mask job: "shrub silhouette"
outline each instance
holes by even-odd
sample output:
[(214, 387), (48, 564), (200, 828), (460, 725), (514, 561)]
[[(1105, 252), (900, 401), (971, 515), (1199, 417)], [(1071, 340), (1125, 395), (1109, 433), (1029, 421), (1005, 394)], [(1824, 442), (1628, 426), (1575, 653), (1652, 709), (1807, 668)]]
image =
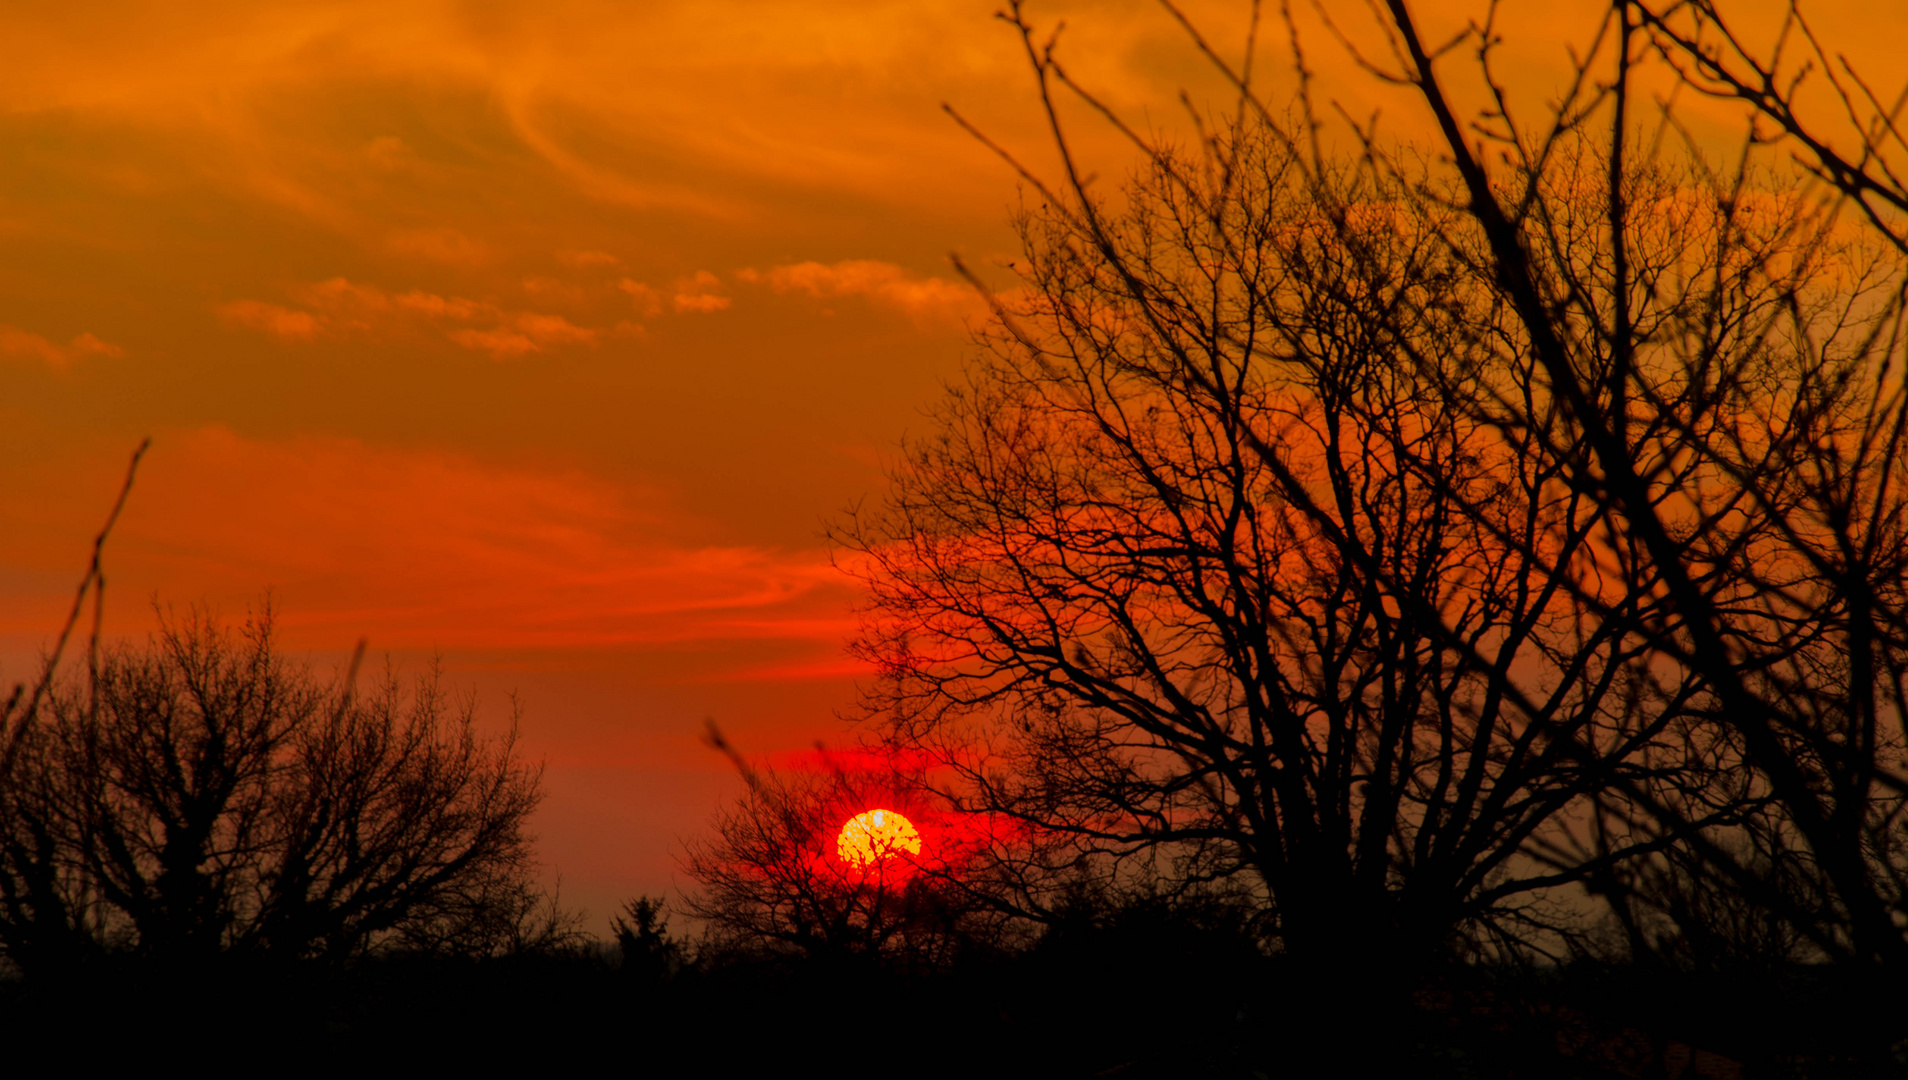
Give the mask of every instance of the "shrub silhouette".
[[(440, 952), (490, 952), (521, 946), (539, 905), (525, 820), (539, 800), (539, 772), (516, 753), (513, 732), (492, 738), (479, 734), (473, 699), (448, 696), (434, 671), (407, 685), (390, 673), (362, 698), (275, 654), (270, 610), (231, 630), (201, 611), (165, 619), (146, 646), (109, 649), (99, 659), (95, 678), (57, 683), (35, 723), (23, 729), (0, 802), (0, 949), (30, 975), (107, 954), (127, 954), (181, 969), (202, 966), (223, 955), (275, 960), (343, 959), (385, 946)], [(542, 935), (561, 932), (559, 918)]]

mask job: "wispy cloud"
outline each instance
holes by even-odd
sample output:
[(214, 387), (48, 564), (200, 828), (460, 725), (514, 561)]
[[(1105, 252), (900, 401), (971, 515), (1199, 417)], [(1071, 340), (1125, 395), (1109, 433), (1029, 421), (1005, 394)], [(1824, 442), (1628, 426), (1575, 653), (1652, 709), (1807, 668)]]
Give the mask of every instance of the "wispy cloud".
[(900, 311), (922, 324), (956, 324), (986, 314), (986, 301), (969, 285), (940, 278), (915, 276), (894, 263), (869, 260), (849, 260), (826, 264), (810, 261), (772, 267), (767, 270), (745, 269), (737, 273), (738, 281), (764, 285), (780, 293), (797, 293), (819, 298), (859, 297)]
[(543, 351), (546, 347), (570, 344), (594, 345), (600, 335), (599, 330), (575, 326), (561, 316), (521, 313), (508, 325), (485, 330), (467, 329), (452, 331), (447, 336), (454, 342), (468, 349), (489, 352), (495, 359), (506, 359)]
[(392, 252), (459, 266), (481, 265), (490, 261), (491, 255), (488, 246), (453, 228), (443, 227), (431, 229), (410, 229), (393, 231), (387, 238), (386, 244)]
[[(707, 524), (681, 511), (665, 490), (578, 471), (494, 464), (452, 451), (390, 447), (339, 437), (250, 438), (218, 426), (158, 433), (113, 542), (119, 633), (141, 622), (139, 596), (241, 607), (271, 589), (295, 648), (342, 648), (362, 633), (379, 649), (559, 650), (716, 648), (728, 670), (760, 676), (775, 665), (791, 665), (787, 678), (817, 678), (839, 673), (840, 645), (855, 628), (852, 585), (823, 552), (701, 542)], [(5, 543), (12, 565), (57, 567), (39, 591), (15, 589), (0, 601), (0, 633), (43, 633), (68, 601), (68, 541), (48, 535), (34, 551), (22, 551), (20, 535)], [(36, 521), (49, 493), (69, 488), (75, 462), (59, 461), (15, 472), (0, 493), (0, 517)], [(96, 506), (73, 509), (73, 531), (95, 527)], [(124, 463), (112, 460), (96, 471), (108, 476)]]
[(561, 316), (530, 313), (523, 313), (517, 316), (516, 325), (534, 339), (554, 344), (594, 344), (599, 334), (597, 330), (575, 326)]
[(394, 301), (398, 306), (437, 318), (468, 320), (482, 317), (494, 310), (488, 305), (464, 298), (447, 298), (415, 290), (394, 297)]
[(503, 359), (541, 352), (551, 347), (596, 344), (604, 331), (574, 323), (560, 315), (529, 311), (508, 311), (492, 303), (414, 289), (399, 293), (338, 277), (288, 290), (300, 308), (247, 298), (216, 305), (215, 312), (227, 323), (267, 333), (286, 341), (301, 342), (356, 333), (378, 336), (426, 328), (438, 332), (455, 345)]
[(230, 324), (263, 332), (287, 341), (310, 341), (317, 337), (320, 327), (320, 319), (310, 312), (292, 309), (276, 304), (256, 300), (242, 299), (217, 305), (214, 310), (220, 318)]
[(650, 285), (627, 278), (622, 278), (618, 283), (618, 288), (632, 299), (638, 313), (645, 317), (654, 317), (663, 311), (661, 293)]
[(679, 280), (674, 284), (671, 303), (674, 310), (679, 313), (709, 314), (729, 308), (732, 302), (731, 298), (716, 292), (721, 286), (720, 280), (713, 274), (707, 271), (699, 271), (694, 275)]
[(496, 328), (487, 330), (465, 329), (452, 331), (447, 335), (451, 341), (467, 349), (489, 352), (495, 359), (506, 359), (541, 351), (540, 346), (527, 335), (515, 330), (506, 328)]
[(607, 268), (620, 265), (621, 261), (617, 256), (605, 252), (589, 250), (567, 250), (556, 252), (555, 256), (558, 262), (573, 269)]
[[(697, 530), (660, 491), (577, 472), (488, 464), (458, 453), (377, 446), (342, 438), (253, 439), (216, 427), (161, 435), (141, 475), (141, 491), (115, 540), (122, 579), (176, 598), (226, 597), (241, 601), (271, 587), (282, 599), (286, 624), (306, 646), (336, 647), (363, 633), (383, 648), (613, 648), (702, 641), (764, 642), (763, 651), (737, 657), (751, 669), (788, 660), (784, 643), (811, 642), (819, 672), (854, 626), (850, 585), (821, 552), (698, 544), (681, 539)], [(0, 493), (2, 509), (25, 493)]]
[(118, 357), (126, 352), (122, 347), (103, 341), (90, 332), (84, 332), (71, 339), (67, 345), (61, 345), (42, 335), (0, 323), (0, 355), (33, 359), (58, 367), (63, 367), (81, 357), (91, 355)]

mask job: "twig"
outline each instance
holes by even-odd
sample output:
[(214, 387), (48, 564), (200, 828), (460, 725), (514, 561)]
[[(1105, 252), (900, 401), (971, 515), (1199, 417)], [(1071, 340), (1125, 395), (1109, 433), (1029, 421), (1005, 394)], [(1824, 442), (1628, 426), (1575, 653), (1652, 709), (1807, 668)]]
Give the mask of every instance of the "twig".
[(142, 440), (132, 455), (119, 493), (104, 524), (94, 540), (91, 559), (78, 587), (73, 603), (52, 651), (45, 661), (38, 681), (21, 706), (19, 688), (10, 696), (5, 713), (0, 713), (0, 723), (14, 719), (14, 709), (18, 706), (18, 720), (7, 734), (4, 751), (0, 751), (0, 777), (9, 774), (18, 748), (28, 731), (41, 701), (49, 689), (66, 646), (84, 608), (89, 588), (95, 597), (93, 627), (89, 647), (89, 673), (92, 685), (96, 686), (98, 677), (97, 654), (103, 607), (104, 578), (102, 572), (103, 548), (130, 495), (139, 463), (152, 444), (150, 437)]

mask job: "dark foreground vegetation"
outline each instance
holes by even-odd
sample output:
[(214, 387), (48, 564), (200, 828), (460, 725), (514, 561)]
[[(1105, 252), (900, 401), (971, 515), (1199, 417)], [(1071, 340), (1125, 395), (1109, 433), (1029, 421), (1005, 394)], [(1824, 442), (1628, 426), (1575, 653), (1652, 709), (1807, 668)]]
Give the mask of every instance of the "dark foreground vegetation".
[[(234, 627), (197, 613), (169, 618), (147, 644), (94, 651), (83, 673), (35, 688), (34, 724), (12, 728), (0, 840), (0, 1033), (13, 1045), (54, 1045), (85, 1059), (211, 1066), (276, 1059), (295, 1071), (400, 1062), (425, 1067), (596, 1060), (605, 1054), (702, 1075), (765, 1075), (823, 1067), (843, 1075), (1245, 1077), (1346, 1070), (1449, 1077), (1885, 1076), (1908, 1056), (1908, 1001), (1889, 972), (1807, 956), (1799, 933), (1742, 894), (1710, 893), (1672, 864), (1651, 882), (1651, 929), (1637, 937), (1589, 905), (1574, 917), (1586, 930), (1565, 957), (1471, 949), (1375, 957), (1369, 946), (1290, 948), (1258, 896), (1222, 878), (1194, 881), (1090, 851), (1042, 877), (1029, 868), (1072, 842), (999, 826), (998, 816), (952, 806), (929, 768), (878, 753), (816, 754), (814, 769), (777, 772), (752, 765), (711, 732), (744, 773), (745, 793), (684, 856), (698, 889), (679, 905), (698, 929), (673, 933), (663, 901), (636, 900), (615, 920), (613, 941), (593, 941), (537, 882), (523, 821), (538, 800), (535, 771), (516, 757), (510, 738), (479, 733), (472, 701), (442, 692), (435, 677), (381, 679), (359, 694), (357, 668), (326, 679), (274, 653), (269, 614)], [(904, 806), (920, 823), (928, 847), (861, 866), (829, 853), (841, 819), (866, 806)]]
[[(242, 1040), (355, 1062), (374, 1052), (479, 1058), (590, 1051), (692, 1072), (1128, 1076), (1799, 1077), (1897, 1075), (1908, 1068), (1908, 163), (1895, 88), (1872, 87), (1790, 7), (1750, 34), (1713, 0), (1612, 0), (1542, 102), (1505, 87), (1495, 9), (1431, 35), (1402, 0), (1384, 0), (1329, 28), (1255, 5), (1245, 41), (1215, 42), (1180, 20), (1230, 97), (1189, 113), (1180, 139), (1137, 126), (1069, 73), (1053, 29), (1008, 3), (1053, 139), (1052, 173), (1023, 166), (1022, 254), (961, 379), (893, 469), (889, 497), (844, 519), (833, 536), (867, 590), (862, 746), (799, 768), (764, 769), (729, 748), (747, 790), (684, 855), (693, 939), (670, 940), (649, 902), (627, 911), (614, 948), (593, 946), (534, 884), (522, 821), (535, 802), (535, 775), (428, 682), (367, 693), (273, 664), (266, 632), (177, 622), (146, 651), (89, 650), (85, 674), (20, 690), (6, 705), (0, 908), (14, 1039), (135, 1033), (134, 1043), (213, 1057)], [(1436, 134), (1413, 147), (1337, 110), (1316, 76), (1313, 32)], [(1123, 182), (1101, 181), (1070, 134), (1079, 121), (1104, 124), (1132, 150)], [(880, 808), (913, 822), (875, 857), (836, 841), (844, 822)]]
[(1749, 973), (1701, 973), (1588, 962), (1541, 970), (1465, 966), (1424, 973), (1420, 988), (1396, 1008), (1366, 997), (1324, 998), (1284, 960), (1267, 957), (1240, 928), (1195, 915), (1148, 908), (1060, 923), (1024, 952), (972, 956), (931, 973), (853, 959), (665, 963), (635, 941), (481, 958), (380, 955), (337, 966), (229, 966), (188, 975), (129, 958), (69, 972), (61, 980), (0, 983), (0, 1030), (13, 1046), (59, 1046), (76, 1061), (201, 1065), (217, 1072), (242, 1062), (274, 1061), (296, 1073), (338, 1068), (552, 1066), (611, 1058), (639, 1074), (770, 1076), (824, 1071), (844, 1076), (1241, 1077), (1356, 1075), (1451, 1077), (1859, 1077), (1895, 1075), (1895, 1067), (1860, 1051), (1866, 1034), (1889, 1028), (1902, 1002), (1871, 977), (1847, 969), (1797, 966)]

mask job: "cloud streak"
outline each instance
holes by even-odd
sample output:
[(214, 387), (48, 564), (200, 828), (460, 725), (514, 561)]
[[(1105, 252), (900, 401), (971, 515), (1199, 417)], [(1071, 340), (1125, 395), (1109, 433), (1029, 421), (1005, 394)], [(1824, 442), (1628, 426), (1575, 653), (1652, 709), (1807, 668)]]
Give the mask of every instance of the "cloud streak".
[(394, 294), (377, 287), (338, 277), (289, 290), (302, 308), (243, 298), (214, 306), (215, 313), (229, 325), (255, 330), (294, 344), (358, 333), (385, 338), (427, 326), (457, 346), (505, 360), (566, 346), (595, 346), (604, 331), (575, 324), (564, 316), (531, 311), (508, 311), (492, 303), (454, 296), (448, 297), (416, 289)]
[(510, 324), (486, 330), (470, 329), (454, 330), (447, 335), (453, 342), (467, 349), (489, 352), (495, 359), (505, 359), (543, 351), (548, 348), (572, 344), (595, 345), (600, 335), (600, 331), (573, 325), (561, 316), (521, 313)]
[[(157, 438), (115, 542), (116, 580), (179, 602), (208, 596), (243, 605), (270, 588), (281, 600), (284, 626), (301, 647), (338, 648), (367, 633), (381, 649), (636, 649), (741, 642), (737, 660), (749, 670), (781, 662), (790, 644), (801, 644), (817, 677), (837, 671), (838, 644), (852, 631), (851, 586), (822, 553), (692, 542), (699, 525), (674, 509), (663, 493), (578, 472), (491, 465), (453, 452), (382, 447), (342, 438), (253, 439), (213, 426)], [(23, 609), (18, 595), (1, 607), (0, 627), (16, 632), (42, 628), (59, 595)], [(30, 477), (0, 497), (0, 510), (35, 495)]]
[(674, 311), (680, 314), (710, 314), (728, 309), (733, 299), (718, 292), (721, 286), (719, 278), (707, 271), (700, 271), (675, 283), (671, 305)]
[(83, 357), (90, 356), (121, 357), (126, 351), (120, 346), (103, 341), (91, 332), (84, 332), (71, 339), (69, 343), (61, 345), (42, 335), (0, 323), (0, 356), (36, 360), (57, 368), (64, 367)]
[(776, 266), (762, 272), (751, 268), (738, 272), (737, 279), (747, 283), (764, 285), (778, 293), (794, 293), (822, 299), (852, 297), (860, 298), (907, 314), (919, 324), (959, 324), (986, 315), (987, 303), (971, 286), (941, 278), (915, 276), (896, 264), (871, 260), (848, 260), (828, 264), (812, 261)]

